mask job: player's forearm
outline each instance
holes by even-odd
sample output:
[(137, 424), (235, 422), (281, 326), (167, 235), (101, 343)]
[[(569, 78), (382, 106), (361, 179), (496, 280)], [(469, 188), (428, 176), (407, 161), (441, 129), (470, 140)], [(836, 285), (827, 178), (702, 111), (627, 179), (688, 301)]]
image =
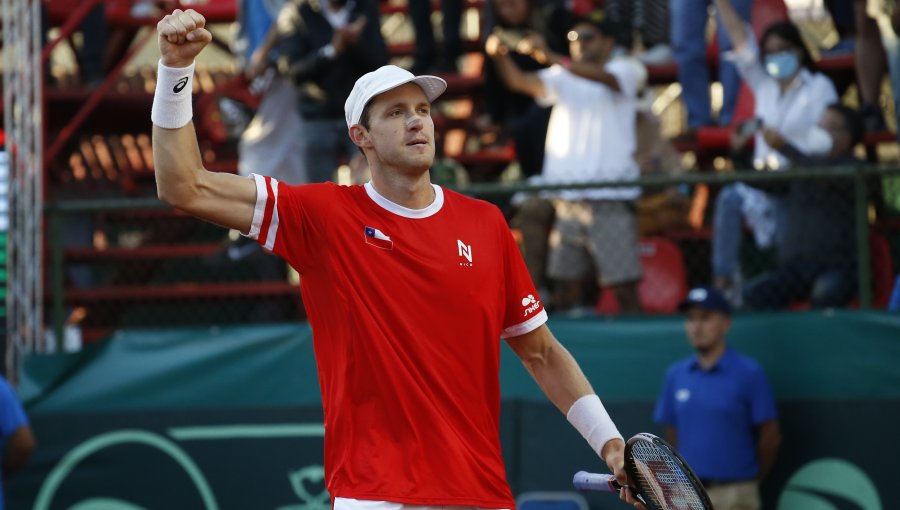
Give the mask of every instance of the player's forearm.
[(532, 360), (526, 366), (542, 390), (556, 407), (565, 414), (579, 398), (593, 393), (593, 389), (572, 355), (557, 341), (553, 341), (541, 357)]
[(182, 207), (189, 203), (194, 195), (198, 194), (198, 173), (203, 167), (193, 123), (189, 124), (183, 127), (175, 129), (167, 129), (154, 125), (152, 133), (152, 146), (158, 195), (161, 200), (176, 207)]

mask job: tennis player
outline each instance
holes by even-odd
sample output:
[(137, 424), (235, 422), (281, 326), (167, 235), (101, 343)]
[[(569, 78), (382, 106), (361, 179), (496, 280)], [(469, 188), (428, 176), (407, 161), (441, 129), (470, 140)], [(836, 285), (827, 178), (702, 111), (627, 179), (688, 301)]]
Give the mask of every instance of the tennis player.
[[(330, 183), (290, 186), (259, 174), (247, 178), (205, 171), (191, 119), (191, 89), (195, 58), (212, 39), (202, 16), (192, 10), (176, 10), (157, 24), (161, 57), (152, 114), (154, 155), (159, 198), (197, 217), (240, 231), (289, 262), (301, 274), (301, 290), (313, 333), (324, 412), (326, 484), (336, 510), (397, 510), (404, 506), (514, 508), (514, 500), (506, 480), (499, 439), (499, 339), (503, 336), (553, 403), (564, 413), (621, 482), (625, 483), (623, 439), (573, 358), (545, 326), (547, 315), (499, 209), (432, 184), (428, 175), (435, 151), (431, 103), (447, 88), (444, 80), (433, 76), (416, 76), (390, 65), (360, 77), (344, 105), (349, 135), (367, 158), (373, 179), (363, 186), (343, 187)], [(621, 497), (634, 502), (627, 491)]]

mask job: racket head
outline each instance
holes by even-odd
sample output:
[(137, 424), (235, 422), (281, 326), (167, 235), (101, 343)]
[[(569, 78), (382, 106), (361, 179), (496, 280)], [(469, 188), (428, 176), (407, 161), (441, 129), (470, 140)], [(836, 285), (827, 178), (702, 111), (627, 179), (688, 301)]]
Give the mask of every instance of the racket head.
[(662, 439), (652, 434), (639, 433), (627, 441), (625, 452), (625, 468), (636, 490), (653, 510), (714, 510), (705, 490), (694, 472), (678, 452)]

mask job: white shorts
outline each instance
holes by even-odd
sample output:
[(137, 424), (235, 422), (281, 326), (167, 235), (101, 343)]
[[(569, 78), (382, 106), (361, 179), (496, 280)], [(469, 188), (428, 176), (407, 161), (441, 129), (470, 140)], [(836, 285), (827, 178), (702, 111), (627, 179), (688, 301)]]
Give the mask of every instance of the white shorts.
[[(499, 510), (497, 509), (488, 509), (480, 507), (445, 505), (411, 505), (386, 501), (381, 501), (363, 500), (337, 497), (334, 501), (333, 510)], [(510, 510), (508, 509), (498, 509), (501, 510)]]

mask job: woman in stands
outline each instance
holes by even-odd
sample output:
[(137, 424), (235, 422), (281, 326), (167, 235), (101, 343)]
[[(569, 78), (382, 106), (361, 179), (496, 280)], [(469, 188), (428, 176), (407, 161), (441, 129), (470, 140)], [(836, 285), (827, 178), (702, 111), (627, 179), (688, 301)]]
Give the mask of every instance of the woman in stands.
[[(768, 27), (757, 44), (752, 29), (739, 16), (729, 0), (715, 0), (724, 27), (732, 43), (733, 49), (728, 57), (734, 62), (742, 78), (752, 92), (755, 100), (755, 119), (744, 126), (755, 138), (753, 165), (757, 170), (785, 170), (790, 162), (779, 150), (789, 144), (809, 157), (827, 153), (831, 147), (831, 139), (818, 125), (820, 117), (829, 105), (839, 101), (834, 85), (828, 77), (814, 70), (812, 59), (797, 27), (789, 21), (776, 22)], [(725, 292), (736, 306), (740, 306), (740, 271), (738, 263), (743, 221), (750, 227), (759, 248), (770, 248), (775, 241), (776, 227), (774, 204), (765, 192), (742, 183), (724, 187), (717, 198), (714, 219), (713, 252), (713, 272), (715, 285)]]

